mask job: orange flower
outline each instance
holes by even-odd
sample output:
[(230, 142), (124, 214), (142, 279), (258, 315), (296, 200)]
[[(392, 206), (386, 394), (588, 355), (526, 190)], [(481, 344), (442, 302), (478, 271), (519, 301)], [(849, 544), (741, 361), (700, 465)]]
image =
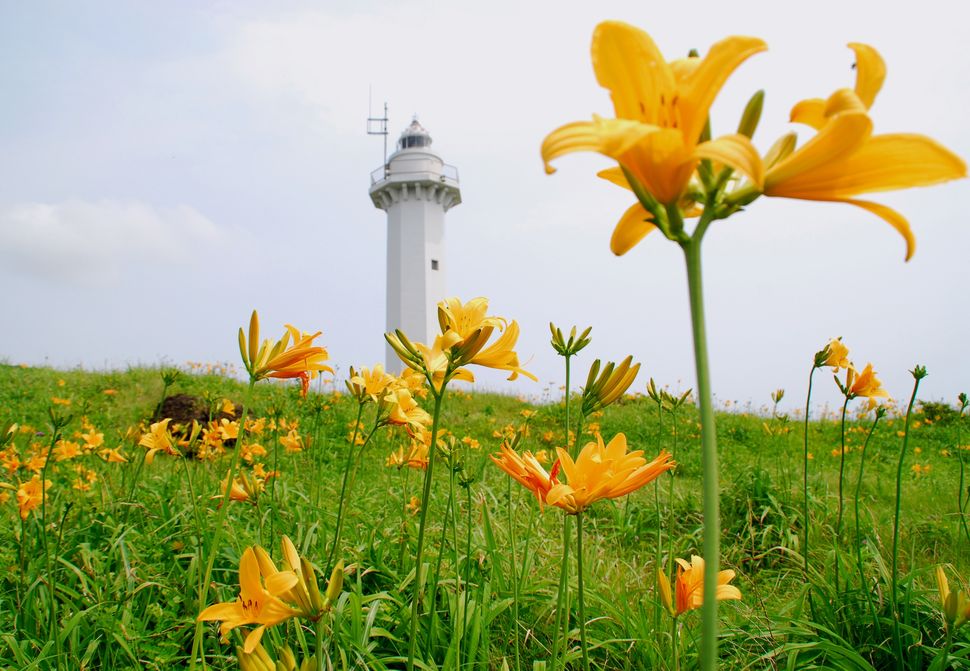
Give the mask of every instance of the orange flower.
[[(700, 608), (703, 603), (703, 578), (705, 562), (701, 556), (693, 555), (690, 564), (679, 558), (675, 559), (679, 565), (676, 583), (676, 614), (680, 615), (689, 610)], [(718, 573), (718, 583), (716, 595), (716, 600), (740, 600), (742, 596), (738, 588), (728, 583), (735, 577), (735, 572), (731, 570), (723, 570)]]
[(310, 379), (323, 371), (333, 373), (333, 369), (324, 364), (329, 358), (326, 348), (312, 345), (314, 339), (321, 335), (319, 331), (313, 334), (303, 333), (291, 325), (285, 325), (286, 332), (282, 338), (271, 346), (269, 339), (259, 343), (259, 322), (257, 313), (254, 309), (250, 320), (248, 341), (241, 327), (238, 334), (240, 351), (244, 364), (253, 382), (268, 377), (285, 379), (300, 378), (302, 395), (305, 397), (308, 391)]
[(41, 505), (43, 496), (45, 491), (49, 490), (53, 483), (49, 480), (45, 480), (42, 487), (39, 475), (34, 475), (31, 480), (21, 484), (18, 488), (16, 494), (17, 502), (21, 519), (26, 520), (30, 512), (37, 507)]
[(566, 450), (557, 447), (559, 459), (553, 469), (553, 479), (560, 465), (568, 483), (556, 482), (545, 498), (548, 503), (559, 507), (571, 514), (580, 513), (597, 500), (624, 496), (649, 483), (676, 465), (668, 452), (663, 451), (650, 463), (644, 459), (640, 450), (628, 452), (625, 434), (619, 433), (605, 446), (601, 435), (597, 435), (597, 441), (589, 443), (583, 448), (575, 462)]
[(882, 383), (875, 375), (871, 363), (869, 363), (860, 375), (854, 368), (850, 366), (847, 372), (847, 386), (850, 398), (863, 397), (868, 399), (868, 410), (872, 410), (877, 404), (876, 398), (889, 398), (889, 393), (882, 387)]
[(536, 457), (529, 450), (519, 455), (506, 442), (502, 442), (499, 455), (489, 455), (495, 464), (523, 486), (533, 492), (539, 502), (540, 506), (547, 502), (548, 493), (556, 483), (555, 476), (558, 469), (558, 462), (551, 474), (547, 472)]

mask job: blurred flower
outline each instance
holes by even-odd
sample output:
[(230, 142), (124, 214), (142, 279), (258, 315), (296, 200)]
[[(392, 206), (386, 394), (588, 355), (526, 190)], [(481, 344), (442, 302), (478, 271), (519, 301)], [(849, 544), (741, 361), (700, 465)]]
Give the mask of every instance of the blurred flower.
[[(543, 141), (541, 151), (547, 174), (555, 171), (548, 163), (565, 154), (578, 151), (596, 151), (616, 160), (620, 167), (600, 172), (600, 176), (626, 189), (637, 191), (638, 201), (624, 213), (614, 231), (610, 247), (615, 254), (623, 254), (654, 229), (663, 206), (680, 205), (700, 160), (708, 159), (740, 171), (758, 185), (763, 181), (763, 164), (760, 156), (747, 136), (738, 133), (703, 142), (710, 106), (732, 72), (748, 57), (767, 48), (762, 39), (732, 36), (713, 44), (705, 58), (691, 57), (667, 61), (647, 33), (624, 23), (609, 21), (597, 25), (592, 40), (592, 60), (598, 83), (610, 91), (616, 117), (608, 120), (595, 115), (592, 121), (572, 122), (550, 133)], [(692, 202), (686, 202), (684, 209), (691, 210)]]
[(304, 447), (304, 442), (298, 431), (295, 428), (288, 431), (287, 436), (281, 436), (279, 439), (280, 444), (282, 444), (288, 453), (295, 452), (300, 452)]
[(109, 463), (127, 463), (128, 460), (120, 453), (120, 447), (116, 448), (103, 448), (98, 454), (103, 460)]
[(171, 418), (165, 418), (159, 422), (153, 423), (150, 427), (149, 432), (142, 435), (139, 441), (139, 445), (148, 449), (148, 451), (145, 456), (145, 463), (151, 465), (157, 452), (162, 451), (172, 456), (179, 456), (182, 454), (175, 448), (174, 439), (168, 428)]
[(41, 505), (43, 497), (45, 491), (49, 490), (52, 485), (51, 480), (44, 480), (42, 486), (39, 475), (34, 475), (31, 480), (20, 484), (16, 493), (17, 504), (19, 509), (19, 513), (22, 520), (26, 520), (30, 512), (37, 507)]
[(826, 100), (818, 98), (800, 101), (791, 110), (791, 121), (809, 125), (819, 132), (806, 144), (771, 165), (764, 176), (764, 195), (810, 200), (840, 202), (856, 205), (882, 218), (903, 236), (906, 242), (906, 260), (915, 252), (915, 238), (906, 219), (896, 211), (883, 205), (854, 198), (861, 194), (931, 185), (967, 176), (966, 164), (957, 156), (930, 138), (915, 134), (872, 135), (873, 125), (867, 112), (882, 86), (886, 71), (882, 58), (872, 46), (851, 42), (848, 46), (855, 52), (856, 81), (854, 90), (838, 89)]
[(52, 451), (56, 462), (60, 462), (72, 459), (81, 455), (82, 451), (79, 443), (72, 441), (58, 440)]
[(387, 389), (398, 381), (395, 377), (385, 372), (383, 365), (377, 364), (370, 369), (364, 367), (357, 371), (351, 366), (349, 379), (346, 381), (346, 385), (351, 394), (361, 403), (368, 402), (377, 402)]
[(238, 599), (232, 602), (220, 603), (208, 607), (197, 617), (199, 621), (222, 621), (220, 632), (224, 639), (231, 630), (242, 625), (257, 624), (258, 626), (246, 636), (243, 648), (246, 653), (252, 652), (259, 643), (266, 627), (278, 624), (299, 614), (297, 610), (284, 603), (279, 597), (289, 591), (297, 582), (297, 576), (291, 571), (278, 573), (265, 581), (265, 587), (261, 578), (259, 563), (253, 548), (247, 547), (241, 558), (239, 571), (240, 593)]
[(235, 404), (229, 399), (223, 399), (221, 405), (221, 412), (232, 417), (236, 416)]
[(850, 366), (847, 372), (846, 387), (851, 398), (863, 397), (868, 399), (868, 410), (872, 410), (878, 403), (876, 398), (889, 398), (889, 394), (882, 386), (881, 381), (876, 377), (870, 362), (860, 375), (854, 368)]
[[(680, 558), (675, 558), (679, 566), (676, 582), (676, 614), (680, 615), (689, 610), (700, 608), (703, 604), (704, 558), (693, 554), (690, 564)], [(718, 572), (718, 584), (716, 594), (716, 600), (739, 600), (743, 597), (737, 587), (728, 584), (735, 576), (735, 572), (731, 570), (723, 570)]]

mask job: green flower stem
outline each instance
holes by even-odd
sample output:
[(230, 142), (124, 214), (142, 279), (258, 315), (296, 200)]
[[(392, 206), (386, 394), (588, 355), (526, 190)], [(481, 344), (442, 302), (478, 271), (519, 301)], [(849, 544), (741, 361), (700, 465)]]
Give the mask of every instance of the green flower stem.
[(671, 619), (672, 620), (671, 629), (672, 654), (673, 660), (673, 671), (680, 671), (680, 648), (678, 618), (675, 614)]
[[(568, 631), (569, 623), (569, 614), (565, 604), (568, 597), (568, 588), (570, 532), (569, 526), (570, 516), (563, 515), (562, 554), (560, 569), (560, 578), (557, 598), (556, 617), (552, 650), (553, 654), (553, 660), (552, 671), (559, 669), (565, 669), (565, 650), (563, 651), (562, 664), (558, 664), (559, 658), (560, 639), (564, 628)], [(563, 640), (563, 648), (568, 647), (568, 640)]]
[(409, 501), (408, 497), (409, 489), (410, 467), (406, 464), (402, 466), (404, 471), (403, 476), (401, 519), (401, 539), (398, 563), (400, 571), (403, 573), (408, 541), (408, 529), (407, 508)]
[(862, 537), (860, 527), (860, 515), (859, 504), (864, 473), (866, 451), (872, 436), (882, 416), (881, 411), (877, 411), (875, 420), (871, 426), (863, 445), (860, 460), (860, 464), (854, 499), (855, 531), (855, 542), (857, 554), (857, 561), (860, 580), (860, 586), (866, 599), (870, 614), (873, 619), (874, 631), (878, 631), (878, 618), (872, 600), (870, 591), (867, 587), (861, 549), (862, 545)]
[[(668, 541), (667, 576), (674, 574), (674, 530), (673, 526), (676, 518), (673, 513), (674, 503), (674, 490), (675, 480), (673, 471), (669, 471), (669, 479), (668, 508), (667, 512), (668, 528)], [(677, 417), (676, 408), (672, 412), (672, 422), (673, 430), (672, 441), (671, 459), (675, 461), (678, 449)]]
[(346, 506), (346, 497), (348, 482), (360, 427), (360, 422), (364, 405), (363, 403), (358, 403), (358, 410), (356, 416), (352, 438), (347, 450), (347, 456), (345, 464), (338, 507), (338, 512), (333, 541), (326, 566), (328, 571), (332, 569), (333, 565), (333, 560), (339, 544), (342, 527), (343, 516)]
[[(223, 534), (227, 513), (231, 502), (230, 495), (232, 485), (239, 459), (242, 444), (256, 380), (251, 377), (246, 394), (242, 417), (241, 417), (226, 482), (216, 520), (205, 571), (200, 594), (200, 609), (205, 608), (208, 591), (216, 557), (218, 553)], [(190, 670), (194, 671), (202, 648), (202, 639), (203, 621), (196, 621), (190, 664)], [(205, 669), (204, 658), (202, 664)]]
[(703, 549), (705, 564), (703, 583), (702, 630), (700, 645), (700, 668), (704, 671), (712, 671), (717, 668), (718, 628), (717, 614), (718, 606), (716, 595), (719, 566), (719, 542), (720, 528), (719, 511), (718, 460), (715, 422), (707, 347), (702, 280), (701, 253), (701, 236), (707, 226), (703, 215), (693, 238), (681, 243), (686, 260), (696, 368), (698, 397), (701, 425), (702, 459)]
[[(570, 444), (569, 432), (570, 420), (570, 363), (571, 355), (567, 354), (565, 357), (565, 436), (564, 440), (567, 447), (567, 451), (575, 460), (576, 454), (576, 447)], [(576, 443), (578, 446), (578, 434)]]
[(958, 541), (961, 526), (965, 536), (970, 542), (970, 529), (967, 524), (964, 510), (963, 495), (965, 484), (965, 465), (962, 442), (962, 430), (963, 414), (967, 406), (966, 404), (961, 404), (960, 412), (957, 418), (957, 433), (956, 450), (958, 454), (960, 465), (959, 485), (957, 495), (957, 503), (958, 525), (957, 531)]
[(316, 622), (316, 648), (315, 653), (316, 671), (325, 671), (326, 667), (324, 660), (325, 620), (324, 616), (322, 614)]
[[(280, 442), (279, 437), (279, 425), (282, 414), (277, 410), (274, 419), (273, 461), (272, 471), (274, 475), (270, 484), (271, 505), (273, 510), (273, 514), (271, 520), (271, 529), (270, 538), (275, 539), (275, 528), (277, 513), (276, 482), (279, 478), (278, 462)], [(259, 530), (260, 534), (260, 540), (262, 543), (262, 522), (260, 517), (260, 524)], [(258, 498), (257, 500), (257, 511), (258, 509)]]
[[(658, 569), (662, 563), (662, 540), (661, 535), (662, 519), (659, 488), (659, 478), (654, 480), (654, 487), (657, 529), (656, 537), (655, 558), (655, 563)], [(663, 440), (663, 406), (661, 398), (658, 396), (656, 400), (658, 411), (658, 441), (657, 453), (659, 454), (662, 448)], [(658, 602), (654, 610), (654, 628), (659, 637), (662, 606)]]
[(810, 526), (809, 507), (808, 475), (809, 461), (809, 419), (813, 377), (817, 366), (813, 364), (810, 373), (806, 400), (804, 424), (803, 471), (803, 509), (802, 513), (803, 521), (803, 547), (802, 551), (804, 560), (803, 577), (806, 585), (810, 585), (809, 576), (809, 530)]
[(508, 513), (508, 525), (510, 537), (511, 553), (510, 564), (512, 570), (513, 592), (513, 636), (516, 671), (520, 671), (521, 665), (518, 631), (519, 627), (519, 582), (517, 570), (515, 526), (514, 522), (515, 512), (513, 508), (512, 487), (511, 489), (512, 477), (507, 477)]
[(417, 640), (417, 629), (419, 613), (419, 604), (422, 592), (421, 577), (425, 535), (426, 531), (427, 512), (430, 506), (431, 485), (437, 450), (437, 437), (441, 408), (447, 382), (443, 382), (440, 390), (434, 393), (432, 385), (432, 392), (434, 399), (433, 419), (430, 442), (428, 466), (425, 475), (422, 493), (421, 508), (416, 555), (414, 590), (411, 613), (411, 622), (408, 648), (407, 671), (414, 671), (414, 658)]
[(840, 546), (842, 533), (844, 512), (844, 480), (845, 460), (846, 442), (845, 438), (847, 407), (851, 399), (851, 395), (847, 394), (843, 406), (841, 417), (841, 439), (840, 462), (838, 488), (838, 510), (836, 527), (834, 541), (835, 545), (834, 550), (835, 562), (834, 573), (836, 594), (838, 594), (840, 589)]
[(581, 647), (584, 671), (589, 671), (590, 667), (588, 653), (588, 647), (586, 635), (586, 621), (584, 597), (583, 542), (583, 513), (579, 512), (576, 516), (577, 522), (577, 560), (578, 582), (578, 603)]
[[(900, 671), (904, 670), (904, 662), (901, 637), (899, 625), (898, 598), (898, 556), (899, 524), (901, 505), (901, 484), (904, 461), (908, 444), (910, 421), (922, 375), (914, 374), (915, 382), (905, 417), (904, 434), (899, 456), (896, 478), (895, 501), (895, 508), (893, 524), (892, 563), (891, 569), (892, 585), (891, 595), (892, 601), (893, 643), (896, 660), (896, 668)], [(917, 371), (921, 369), (917, 366)]]
[[(439, 550), (435, 562), (435, 567), (431, 584), (431, 597), (430, 601), (431, 609), (429, 634), (428, 638), (429, 646), (429, 653), (433, 653), (433, 645), (435, 638), (435, 629), (437, 621), (437, 594), (449, 523), (454, 527), (455, 521), (453, 477), (454, 473), (450, 470), (448, 495), (445, 507), (445, 515), (442, 522), (440, 539), (438, 545)], [(449, 470), (451, 467), (450, 460), (452, 455), (449, 455)]]
[(46, 455), (40, 478), (41, 494), (41, 511), (40, 530), (43, 543), (47, 576), (47, 584), (50, 600), (50, 610), (48, 628), (48, 636), (54, 640), (55, 646), (55, 663), (56, 669), (60, 670), (62, 665), (60, 638), (57, 632), (57, 599), (55, 577), (49, 548), (48, 535), (47, 499), (46, 476), (51, 462), (52, 451), (60, 437), (60, 427), (52, 417), (52, 425), (51, 440)]
[[(470, 581), (469, 575), (471, 568), (472, 525), (472, 506), (471, 483), (465, 487), (466, 491), (467, 515), (467, 528), (465, 562), (466, 573), (465, 580), (464, 605), (462, 612), (462, 631), (466, 633), (468, 624), (467, 619), (470, 594)], [(460, 654), (457, 658), (458, 668), (462, 668)], [(473, 661), (469, 659), (470, 664)]]
[[(455, 590), (455, 609), (460, 615), (461, 607), (462, 577), (459, 569), (460, 561), (457, 525), (458, 516), (460, 505), (459, 499), (453, 497), (453, 504), (454, 508), (452, 516), (452, 537), (454, 564), (455, 579), (456, 583)], [(461, 653), (461, 646), (463, 635), (463, 616), (458, 618), (455, 627), (457, 630), (454, 635), (456, 640), (456, 667), (460, 667)], [(455, 474), (455, 470), (452, 466), (450, 477), (450, 489), (454, 492)], [(467, 592), (467, 583), (465, 588)]]

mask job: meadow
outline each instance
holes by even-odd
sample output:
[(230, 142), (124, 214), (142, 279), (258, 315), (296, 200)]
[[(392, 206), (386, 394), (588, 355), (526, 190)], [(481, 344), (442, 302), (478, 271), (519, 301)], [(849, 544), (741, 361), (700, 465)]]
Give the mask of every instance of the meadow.
[[(357, 444), (372, 426), (374, 405), (361, 406), (339, 381), (313, 385), (305, 399), (290, 382), (255, 386), (241, 464), (253, 488), (226, 507), (224, 543), (215, 557), (206, 604), (199, 600), (211, 526), (217, 518), (233, 442), (229, 437), (204, 454), (181, 447), (151, 455), (139, 443), (158, 417), (163, 399), (188, 395), (203, 403), (214, 441), (239, 417), (247, 385), (199, 366), (100, 373), (2, 365), (0, 369), (0, 428), (4, 428), (0, 605), (0, 667), (10, 669), (164, 669), (189, 667), (197, 616), (207, 605), (236, 599), (244, 549), (258, 543), (280, 562), (282, 535), (288, 536), (325, 584), (337, 559), (343, 560), (343, 585), (318, 625), (296, 617), (266, 629), (261, 644), (280, 665), (248, 668), (298, 668), (320, 648), (322, 669), (404, 669), (408, 646), (422, 469), (396, 465), (390, 457), (412, 439), (397, 426), (383, 427), (356, 453), (339, 549), (332, 553), (345, 470), (358, 409), (364, 407)], [(842, 538), (836, 542), (842, 434), (839, 412), (809, 422), (810, 555), (804, 573), (802, 499), (803, 417), (779, 414), (769, 401), (758, 407), (721, 407), (716, 417), (721, 466), (722, 568), (732, 569), (742, 599), (722, 602), (719, 657), (722, 669), (893, 668), (898, 661), (891, 643), (890, 563), (896, 472), (903, 436), (905, 407), (890, 410), (871, 435), (854, 518), (861, 449), (875, 417), (852, 404), (846, 427)], [(517, 484), (489, 459), (503, 443), (539, 454), (564, 445), (564, 401), (536, 403), (505, 395), (466, 393), (456, 384), (442, 410), (442, 455), (429, 493), (427, 577), (422, 586), (417, 668), (550, 670), (558, 647), (566, 668), (581, 668), (575, 562), (569, 561), (566, 634), (557, 636), (563, 514)], [(675, 663), (684, 669), (697, 667), (698, 612), (690, 610), (673, 619), (658, 588), (658, 566), (673, 580), (672, 558), (701, 554), (699, 418), (691, 397), (646, 394), (647, 380), (642, 375), (614, 404), (593, 413), (579, 430), (578, 444), (624, 431), (631, 449), (673, 452), (677, 468), (627, 496), (599, 502), (586, 513), (584, 620), (592, 669), (673, 669)], [(942, 565), (956, 593), (970, 571), (970, 541), (957, 513), (966, 417), (949, 402), (918, 403), (911, 419), (901, 488), (900, 617), (907, 669), (970, 668), (970, 635), (946, 616), (934, 573)], [(205, 623), (199, 668), (237, 669), (238, 628), (222, 643), (214, 623)], [(20, 519), (17, 488), (42, 472), (53, 483), (42, 502)], [(583, 396), (573, 388), (574, 423)], [(284, 645), (293, 651), (294, 666), (285, 663)], [(46, 473), (41, 457), (53, 445)]]

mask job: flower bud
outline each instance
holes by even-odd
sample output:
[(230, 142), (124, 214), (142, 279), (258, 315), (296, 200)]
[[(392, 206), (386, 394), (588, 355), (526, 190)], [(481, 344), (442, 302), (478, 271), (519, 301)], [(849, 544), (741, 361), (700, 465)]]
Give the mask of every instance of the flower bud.
[(341, 558), (333, 570), (327, 588), (325, 598), (325, 602), (327, 606), (332, 606), (336, 601), (341, 593), (344, 579), (344, 563)]
[(765, 93), (764, 90), (759, 90), (750, 98), (743, 112), (738, 126), (737, 133), (747, 137), (752, 138), (759, 123), (763, 107)]
[(672, 615), (675, 613), (673, 603), (671, 584), (668, 577), (661, 567), (657, 569), (658, 586), (661, 602), (668, 612)]

